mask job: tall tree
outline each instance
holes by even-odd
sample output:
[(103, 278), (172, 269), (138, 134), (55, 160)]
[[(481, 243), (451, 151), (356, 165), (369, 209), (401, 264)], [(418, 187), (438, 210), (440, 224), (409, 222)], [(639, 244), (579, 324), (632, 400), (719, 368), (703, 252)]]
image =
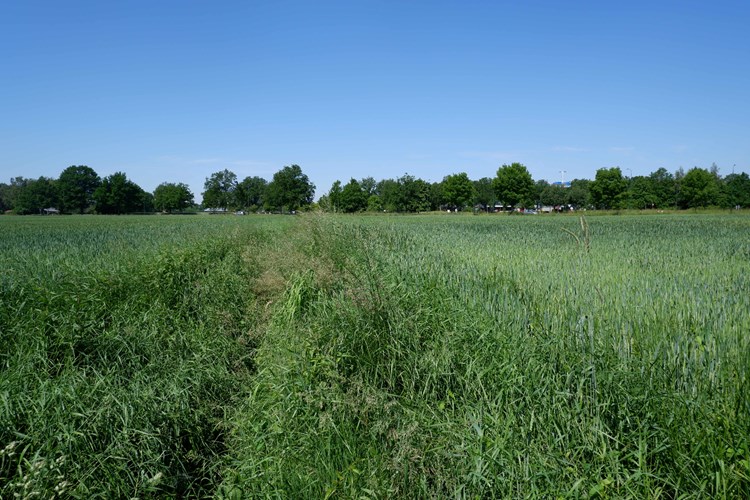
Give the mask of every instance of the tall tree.
[(541, 179), (534, 182), (534, 196), (533, 198), (535, 203), (540, 204), (546, 204), (541, 201), (542, 200), (544, 191), (550, 186), (550, 183), (545, 180)]
[(154, 197), (153, 193), (150, 193), (144, 190), (141, 197), (141, 209), (143, 212), (147, 212), (151, 213), (155, 211), (154, 202)]
[(488, 210), (491, 205), (493, 205), (496, 197), (493, 187), (492, 179), (488, 177), (484, 177), (473, 182), (476, 194), (474, 201), (475, 204), (481, 205), (482, 209)]
[(349, 213), (361, 211), (366, 209), (368, 197), (358, 181), (352, 178), (342, 189), (340, 195), (340, 205), (342, 210)]
[(648, 175), (651, 182), (651, 190), (656, 200), (655, 203), (657, 208), (661, 208), (674, 207), (676, 203), (676, 189), (675, 176), (662, 167)]
[(142, 210), (144, 191), (136, 184), (128, 179), (125, 173), (121, 172), (116, 173), (104, 178), (94, 192), (92, 196), (97, 212), (103, 214), (122, 214)]
[(627, 181), (623, 178), (621, 170), (618, 166), (611, 168), (601, 168), (597, 170), (595, 179), (590, 186), (590, 190), (593, 204), (598, 208), (603, 209), (616, 209), (621, 208), (627, 188)]
[(681, 205), (685, 208), (696, 208), (717, 205), (720, 192), (718, 183), (715, 176), (707, 170), (698, 167), (694, 167), (687, 172), (681, 182)]
[(377, 194), (379, 197), (379, 204), (382, 209), (389, 212), (395, 212), (399, 210), (399, 194), (400, 190), (399, 183), (393, 179), (382, 179), (377, 186)]
[(738, 174), (729, 174), (724, 180), (724, 187), (726, 195), (726, 203), (728, 207), (741, 207), (745, 208), (750, 207), (750, 176), (745, 172)]
[(543, 205), (558, 207), (568, 204), (568, 190), (571, 188), (565, 188), (558, 184), (547, 184), (541, 192), (539, 198), (539, 202)]
[(462, 209), (471, 204), (476, 194), (474, 185), (465, 172), (449, 175), (442, 180), (442, 193), (444, 202), (452, 208), (457, 209)]
[(515, 162), (510, 165), (503, 165), (498, 169), (497, 174), (493, 182), (493, 188), (498, 198), (504, 205), (508, 205), (512, 207), (533, 205), (534, 182), (526, 167), (519, 163)]
[(574, 206), (576, 209), (588, 207), (591, 203), (590, 189), (591, 181), (587, 179), (575, 179), (571, 181), (571, 185), (568, 189), (568, 203)]
[(428, 211), (430, 208), (429, 196), (430, 192), (430, 186), (426, 181), (416, 178), (408, 173), (397, 180), (398, 189), (397, 200), (397, 211), (402, 212), (419, 212)]
[(31, 179), (26, 180), (17, 190), (14, 203), (14, 212), (21, 215), (28, 214), (39, 214), (44, 208), (57, 208), (59, 201), (58, 192), (55, 180), (44, 177), (35, 180)]
[(101, 182), (97, 173), (91, 167), (81, 165), (79, 166), (71, 166), (65, 169), (61, 174), (58, 180), (58, 187), (61, 200), (64, 210), (77, 210), (82, 214), (86, 209), (92, 205), (94, 192)]
[(365, 177), (359, 181), (360, 186), (367, 196), (368, 197), (376, 193), (377, 183), (373, 177)]
[(437, 210), (442, 210), (442, 208), (446, 203), (443, 190), (443, 186), (442, 182), (437, 182), (429, 183), (429, 193), (428, 195), (429, 209), (434, 211)]
[(2, 198), (2, 204), (5, 210), (13, 209), (15, 212), (16, 201), (20, 192), (33, 179), (27, 179), (21, 176), (17, 176), (10, 179), (10, 183), (0, 185)]
[(655, 208), (658, 202), (658, 198), (655, 192), (653, 180), (649, 177), (643, 176), (635, 176), (628, 180), (627, 199), (627, 204), (628, 208), (644, 209)]
[(235, 204), (235, 191), (237, 184), (237, 178), (236, 174), (226, 169), (213, 173), (210, 177), (206, 178), (204, 185), (204, 191), (202, 194), (204, 207), (213, 208), (221, 208), (225, 209), (229, 208)]
[(341, 181), (336, 180), (329, 191), (327, 197), (327, 209), (333, 212), (341, 211), (341, 196), (342, 192)]
[(157, 210), (169, 212), (176, 211), (182, 211), (186, 208), (194, 203), (194, 196), (189, 187), (183, 183), (170, 183), (164, 182), (155, 189), (153, 196), (153, 202), (154, 206)]
[(264, 201), (266, 194), (268, 183), (265, 179), (258, 176), (248, 176), (237, 185), (235, 197), (238, 205), (241, 207), (250, 209), (254, 211), (263, 206)]
[(5, 183), (0, 183), (0, 213), (12, 208), (9, 197), (10, 185)]
[(279, 171), (275, 173), (271, 182), (268, 187), (267, 196), (267, 205), (273, 209), (294, 211), (302, 207), (309, 206), (312, 202), (315, 188), (314, 184), (310, 182), (308, 176), (304, 174), (299, 166), (295, 164), (296, 165), (286, 166)]

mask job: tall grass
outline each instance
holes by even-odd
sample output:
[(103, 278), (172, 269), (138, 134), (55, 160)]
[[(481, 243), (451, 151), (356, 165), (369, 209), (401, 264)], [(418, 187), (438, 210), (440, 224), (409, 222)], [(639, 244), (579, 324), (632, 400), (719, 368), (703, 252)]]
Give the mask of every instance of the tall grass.
[(278, 306), (256, 357), (259, 372), (229, 441), (233, 457), (224, 473), (223, 496), (520, 497), (747, 497), (750, 493), (750, 402), (748, 398), (750, 299), (746, 292), (750, 265), (750, 219), (708, 217), (598, 218), (589, 222), (590, 247), (587, 251), (577, 218), (481, 218), (321, 219), (312, 224), (309, 258), (326, 260), (341, 273), (339, 281), (319, 283), (314, 272), (300, 273)]
[(378, 217), (10, 218), (0, 220), (0, 497), (8, 497), (346, 497), (593, 497), (750, 498), (750, 293), (750, 218), (743, 216), (664, 216), (576, 217)]
[(252, 250), (266, 230), (233, 220), (110, 218), (39, 219), (3, 219), (2, 262), (4, 269), (0, 302), (0, 497), (36, 497), (128, 498), (153, 495), (200, 496), (212, 492), (217, 478), (216, 462), (224, 452), (225, 422), (252, 371), (252, 345), (247, 334), (255, 321), (251, 280), (257, 271)]

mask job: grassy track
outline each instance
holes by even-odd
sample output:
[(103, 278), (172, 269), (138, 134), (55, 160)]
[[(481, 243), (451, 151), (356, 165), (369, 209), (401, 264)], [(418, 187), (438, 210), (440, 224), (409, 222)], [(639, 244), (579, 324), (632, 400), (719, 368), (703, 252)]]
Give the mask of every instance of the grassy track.
[[(455, 218), (443, 217), (325, 219), (311, 224), (311, 256), (328, 261), (320, 281), (314, 271), (300, 274), (275, 312), (258, 353), (255, 385), (230, 439), (233, 459), (225, 473), (224, 496), (513, 497), (747, 497), (750, 492), (749, 330), (750, 219), (737, 217), (644, 217), (600, 218), (590, 221), (588, 252), (586, 230), (576, 218)], [(331, 284), (330, 268), (340, 277)]]
[(312, 498), (325, 497), (655, 497), (740, 498), (750, 494), (750, 217), (717, 215), (596, 217), (583, 224), (575, 217), (475, 217), (443, 216), (401, 217), (1, 218), (0, 286), (0, 478), (0, 495), (100, 497), (189, 496)]

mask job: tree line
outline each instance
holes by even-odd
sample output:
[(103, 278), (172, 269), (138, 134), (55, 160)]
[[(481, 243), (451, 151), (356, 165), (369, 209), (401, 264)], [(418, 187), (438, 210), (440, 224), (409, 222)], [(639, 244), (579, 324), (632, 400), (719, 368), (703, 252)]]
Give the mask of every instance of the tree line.
[[(441, 182), (429, 182), (407, 174), (395, 179), (351, 178), (345, 185), (338, 179), (316, 205), (312, 202), (316, 188), (298, 165), (286, 166), (274, 174), (271, 181), (254, 175), (239, 181), (236, 174), (226, 169), (214, 173), (205, 179), (202, 207), (207, 209), (279, 212), (291, 212), (315, 207), (332, 212), (421, 212), (439, 210), (478, 210), (487, 211), (550, 207), (557, 210), (580, 209), (683, 209), (708, 207), (731, 208), (750, 208), (750, 178), (746, 172), (721, 176), (715, 164), (709, 169), (694, 167), (686, 172), (681, 168), (672, 173), (661, 167), (647, 176), (625, 177), (619, 167), (598, 169), (594, 179), (575, 179), (566, 185), (534, 179), (522, 163), (499, 166), (495, 176), (471, 180), (466, 173), (446, 175)], [(150, 194), (120, 172), (102, 178), (89, 166), (72, 166), (65, 169), (57, 179), (42, 177), (34, 180), (16, 176), (8, 184), (0, 183), (0, 210), (24, 214), (36, 214), (53, 207), (61, 212), (116, 214), (144, 212), (178, 212), (198, 209), (190, 189), (185, 183), (163, 182)]]
[(714, 164), (709, 170), (697, 167), (686, 172), (681, 168), (672, 174), (662, 167), (646, 176), (625, 177), (619, 167), (598, 169), (593, 180), (576, 179), (565, 185), (540, 180), (534, 181), (527, 168), (518, 162), (499, 167), (494, 178), (486, 177), (472, 181), (466, 173), (448, 175), (439, 182), (430, 183), (407, 174), (396, 179), (386, 179), (376, 182), (371, 176), (359, 180), (352, 178), (344, 185), (337, 179), (327, 193), (319, 199), (321, 209), (334, 212), (386, 211), (391, 212), (415, 212), (441, 210), (464, 210), (469, 209), (487, 211), (548, 207), (561, 211), (580, 208), (613, 210), (626, 209), (681, 209), (710, 207), (731, 208), (750, 208), (750, 178), (747, 173), (733, 174), (722, 177)]
[[(61, 213), (89, 213), (112, 214), (195, 211), (200, 208), (194, 201), (194, 194), (185, 183), (165, 182), (156, 187), (153, 193), (147, 192), (121, 172), (102, 178), (91, 167), (80, 165), (68, 167), (55, 179), (42, 176), (37, 179), (14, 177), (7, 183), (0, 183), (0, 212), (12, 211), (17, 214), (39, 214), (52, 209)], [(275, 174), (270, 182), (260, 177), (248, 177), (238, 182), (236, 174), (228, 170), (217, 171), (205, 179), (202, 206), (211, 209), (231, 210), (238, 209), (274, 211), (293, 211), (312, 205), (315, 187), (297, 164), (283, 168)]]

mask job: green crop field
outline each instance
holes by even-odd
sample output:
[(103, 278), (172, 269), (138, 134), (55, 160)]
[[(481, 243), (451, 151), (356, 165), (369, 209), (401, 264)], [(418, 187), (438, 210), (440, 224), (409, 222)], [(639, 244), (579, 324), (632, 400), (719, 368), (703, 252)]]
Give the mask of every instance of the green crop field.
[(750, 216), (682, 214), (578, 218), (571, 216), (378, 216), (0, 217), (0, 498), (66, 497), (380, 498), (469, 497), (750, 498)]

